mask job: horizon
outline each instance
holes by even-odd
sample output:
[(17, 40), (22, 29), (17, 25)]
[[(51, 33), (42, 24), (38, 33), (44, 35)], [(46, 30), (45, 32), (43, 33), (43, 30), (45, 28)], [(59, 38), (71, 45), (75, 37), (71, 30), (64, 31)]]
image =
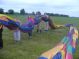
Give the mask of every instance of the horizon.
[(16, 12), (20, 12), (21, 9), (26, 9), (24, 10), (28, 13), (40, 11), (42, 13), (46, 13), (44, 12), (49, 13), (60, 14), (69, 15), (71, 17), (79, 17), (78, 12), (79, 14), (79, 2), (78, 4), (79, 0), (18, 0), (20, 1), (14, 0), (0, 0), (0, 8), (3, 8), (5, 12), (6, 11), (9, 11), (7, 10), (12, 9)]

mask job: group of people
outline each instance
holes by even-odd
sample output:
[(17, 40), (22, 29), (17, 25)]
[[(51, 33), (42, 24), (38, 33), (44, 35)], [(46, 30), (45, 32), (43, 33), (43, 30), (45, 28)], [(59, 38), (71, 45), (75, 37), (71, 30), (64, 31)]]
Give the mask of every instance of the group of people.
[[(39, 19), (39, 22), (44, 22), (45, 24), (46, 25), (44, 30), (47, 31), (48, 31), (49, 27), (49, 23), (48, 19), (49, 21), (49, 17), (45, 12), (44, 15), (40, 15), (42, 14), (39, 12), (37, 12), (34, 19), (37, 19), (37, 22)], [(41, 30), (42, 30), (40, 25), (42, 24), (38, 23), (36, 26), (37, 28), (37, 32), (41, 32)]]
[[(37, 32), (41, 32), (40, 23), (39, 22), (41, 22), (41, 16), (48, 17), (48, 15), (44, 14), (44, 15), (41, 15), (41, 13), (39, 12), (36, 13), (35, 17), (33, 18), (30, 17), (30, 16), (28, 16), (28, 21), (31, 20), (32, 22), (34, 22), (34, 19), (35, 21), (37, 20), (38, 21), (38, 24), (36, 24), (36, 27), (37, 27)], [(20, 41), (21, 38), (20, 36), (22, 36), (20, 35), (20, 31), (18, 27), (16, 30), (13, 30), (13, 34), (14, 34), (14, 40), (15, 40), (15, 42), (17, 42)], [(2, 40), (3, 25), (2, 24), (0, 24), (0, 49), (3, 48), (3, 40)], [(46, 31), (48, 31), (49, 25), (48, 25), (48, 21), (45, 22), (46, 23), (46, 26), (45, 29)], [(29, 38), (32, 38), (32, 31), (28, 32)], [(14, 20), (16, 20), (16, 21), (21, 23), (16, 17)], [(37, 19), (35, 20), (35, 19)], [(34, 23), (35, 24), (35, 23)]]

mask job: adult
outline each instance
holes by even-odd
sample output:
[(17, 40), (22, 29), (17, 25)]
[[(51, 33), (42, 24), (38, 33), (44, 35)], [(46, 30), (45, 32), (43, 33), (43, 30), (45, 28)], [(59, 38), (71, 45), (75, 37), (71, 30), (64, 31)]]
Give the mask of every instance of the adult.
[(3, 48), (3, 42), (2, 35), (3, 29), (3, 25), (0, 24), (0, 49)]
[(35, 19), (34, 17), (36, 28), (37, 28), (37, 32), (41, 32), (40, 21), (41, 23), (41, 13), (40, 12), (36, 12)]

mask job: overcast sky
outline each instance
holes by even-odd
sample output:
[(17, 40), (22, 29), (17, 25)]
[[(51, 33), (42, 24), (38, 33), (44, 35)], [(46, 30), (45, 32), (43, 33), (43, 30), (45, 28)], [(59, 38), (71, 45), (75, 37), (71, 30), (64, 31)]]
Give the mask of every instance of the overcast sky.
[(15, 9), (13, 10), (18, 11), (23, 8), (27, 11), (25, 12), (30, 12), (35, 11), (33, 12), (40, 11), (43, 13), (46, 12), (54, 13), (65, 14), (71, 16), (79, 17), (79, 0), (0, 0), (0, 8), (3, 8), (5, 12), (6, 11), (9, 9)]

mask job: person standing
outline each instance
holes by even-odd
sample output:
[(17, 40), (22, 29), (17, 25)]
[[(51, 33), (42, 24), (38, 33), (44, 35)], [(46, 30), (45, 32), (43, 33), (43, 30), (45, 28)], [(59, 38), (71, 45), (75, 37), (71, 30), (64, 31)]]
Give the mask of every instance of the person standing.
[[(28, 19), (28, 25), (29, 27), (33, 27), (34, 25), (34, 19), (30, 16), (29, 15), (27, 21)], [(34, 30), (30, 30), (29, 32), (28, 30), (29, 39), (33, 38), (32, 37), (32, 31)]]
[(4, 48), (3, 47), (3, 42), (2, 35), (3, 29), (3, 25), (0, 25), (0, 49)]
[(17, 28), (18, 29), (14, 30), (14, 38), (15, 42), (21, 41), (20, 40), (20, 30)]
[[(20, 31), (18, 27), (17, 29), (13, 30), (14, 38), (15, 42), (17, 42), (21, 40), (21, 38), (20, 34), (21, 36)], [(17, 21), (15, 22), (21, 23), (20, 20), (17, 19), (17, 18), (13, 19)]]
[(36, 24), (37, 32), (39, 32), (40, 34), (41, 30), (40, 24), (41, 20), (41, 13), (40, 12), (36, 12), (35, 18), (34, 19), (36, 23), (35, 26)]
[(46, 26), (45, 27), (45, 31), (48, 31), (49, 27), (49, 16), (45, 13), (44, 12), (45, 22)]

